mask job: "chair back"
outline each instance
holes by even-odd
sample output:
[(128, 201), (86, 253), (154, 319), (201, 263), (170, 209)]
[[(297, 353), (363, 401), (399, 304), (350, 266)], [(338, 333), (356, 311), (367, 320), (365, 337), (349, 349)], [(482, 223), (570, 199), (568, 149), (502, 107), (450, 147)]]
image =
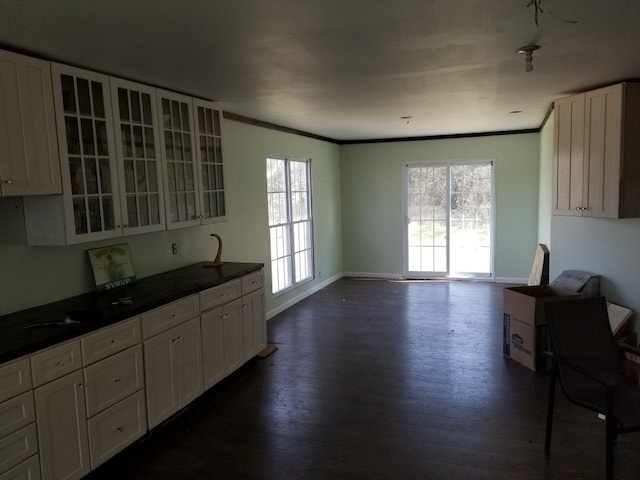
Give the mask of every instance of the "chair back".
[[(605, 297), (597, 297), (547, 302), (545, 306), (547, 323), (552, 349), (555, 354), (584, 369), (598, 374), (617, 385), (622, 385), (624, 381), (618, 347), (609, 323)], [(573, 370), (560, 364), (558, 371), (559, 379), (566, 395), (573, 401), (598, 410), (604, 408), (604, 389)]]

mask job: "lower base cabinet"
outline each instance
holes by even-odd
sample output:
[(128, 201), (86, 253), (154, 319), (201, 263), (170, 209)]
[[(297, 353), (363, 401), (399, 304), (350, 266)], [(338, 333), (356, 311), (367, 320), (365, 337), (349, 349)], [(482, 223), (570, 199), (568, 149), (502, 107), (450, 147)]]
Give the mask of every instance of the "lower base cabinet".
[(243, 334), (244, 340), (244, 360), (247, 361), (255, 356), (266, 347), (266, 330), (264, 306), (264, 292), (262, 288), (243, 296), (242, 301)]
[(200, 328), (200, 318), (197, 317), (160, 334), (154, 336), (144, 341), (145, 378), (146, 383), (148, 426), (152, 428), (168, 418), (196, 398), (203, 392), (202, 370), (202, 350)]
[(90, 464), (89, 443), (87, 428), (83, 378), (81, 369), (35, 389), (36, 420), (40, 450), (40, 455), (42, 474), (45, 479), (67, 480), (78, 479), (89, 473), (91, 468)]
[(266, 347), (263, 274), (260, 270), (147, 312), (140, 317), (123, 321), (73, 340), (55, 345), (0, 367), (0, 425), (0, 480), (75, 480), (83, 477), (180, 410), (212, 386), (237, 369)]
[(0, 475), (0, 480), (41, 480), (39, 456), (35, 455), (13, 468)]
[(88, 421), (88, 427), (90, 442), (91, 465), (94, 469), (135, 441), (140, 438), (146, 433), (147, 426), (145, 400), (144, 391), (140, 390), (138, 392), (100, 413)]

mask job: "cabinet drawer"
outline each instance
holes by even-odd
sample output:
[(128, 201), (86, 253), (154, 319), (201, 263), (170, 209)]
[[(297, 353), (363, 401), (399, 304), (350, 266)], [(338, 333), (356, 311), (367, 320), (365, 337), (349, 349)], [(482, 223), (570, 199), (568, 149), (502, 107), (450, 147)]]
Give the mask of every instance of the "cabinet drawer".
[(55, 347), (53, 347), (35, 354), (31, 358), (31, 365), (34, 387), (37, 387), (57, 378), (59, 378), (82, 367), (81, 354), (81, 349), (79, 340), (75, 340)]
[(35, 421), (35, 414), (33, 392), (29, 391), (19, 396), (15, 397), (0, 404), (0, 439), (26, 425)]
[(33, 423), (5, 437), (0, 440), (0, 472), (3, 472), (15, 466), (29, 457), (37, 453), (37, 438), (35, 425)]
[(35, 455), (3, 474), (0, 474), (0, 480), (41, 480), (39, 456)]
[(141, 342), (141, 332), (139, 318), (125, 321), (110, 327), (105, 328), (86, 336), (81, 339), (83, 362), (85, 366), (89, 365), (128, 348)]
[(263, 287), (264, 286), (263, 271), (261, 270), (242, 277), (241, 281), (242, 283), (242, 294), (244, 295), (251, 292)]
[(236, 279), (200, 292), (200, 297), (201, 311), (203, 312), (237, 299), (241, 296), (241, 279)]
[(85, 394), (87, 409), (87, 416), (91, 417), (122, 399), (141, 389), (144, 384), (142, 346), (138, 345), (85, 368)]
[(144, 435), (147, 429), (144, 393), (140, 390), (139, 392), (116, 404), (88, 421), (91, 455), (91, 463), (93, 469), (110, 458), (140, 437)]
[(142, 315), (143, 338), (146, 339), (152, 336), (167, 330), (170, 328), (199, 315), (200, 312), (198, 295), (193, 295), (150, 311)]
[(0, 402), (32, 389), (31, 369), (28, 357), (20, 360), (5, 364), (0, 367)]

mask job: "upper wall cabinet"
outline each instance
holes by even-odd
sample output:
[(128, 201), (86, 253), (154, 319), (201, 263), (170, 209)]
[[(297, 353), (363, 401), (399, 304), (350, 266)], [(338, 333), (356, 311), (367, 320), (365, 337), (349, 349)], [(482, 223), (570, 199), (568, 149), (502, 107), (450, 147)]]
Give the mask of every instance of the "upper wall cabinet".
[(165, 174), (167, 226), (170, 229), (201, 224), (199, 196), (200, 192), (197, 175), (198, 165), (195, 153), (195, 143), (193, 121), (193, 107), (191, 98), (174, 92), (158, 90), (158, 107), (162, 122), (161, 147)]
[(156, 105), (155, 88), (111, 77), (111, 90), (115, 123), (115, 143), (118, 168), (118, 175), (124, 234), (145, 233), (165, 229), (164, 201), (159, 143), (158, 120)]
[(62, 189), (54, 113), (51, 79), (50, 64), (41, 60), (0, 50), (0, 196), (18, 196), (62, 193)]
[(28, 245), (61, 245), (107, 239), (127, 235), (199, 225), (226, 218), (226, 207), (224, 187), (220, 114), (213, 103), (172, 92), (60, 64), (52, 64), (53, 92), (62, 178), (62, 196), (36, 196), (23, 199)]
[(212, 103), (194, 98), (195, 119), (197, 136), (197, 158), (200, 166), (201, 182), (201, 208), (203, 223), (207, 223), (224, 219), (226, 215), (226, 209), (223, 166), (222, 138), (219, 112)]
[(640, 139), (636, 133), (640, 127), (640, 84), (623, 83), (562, 99), (556, 103), (556, 136), (553, 175), (553, 214), (610, 218), (640, 217)]
[(111, 105), (109, 78), (101, 74), (53, 63), (52, 68), (55, 107), (57, 123), (63, 187), (63, 197), (35, 197), (24, 201), (26, 227), (28, 243), (34, 245), (45, 244), (70, 244), (111, 238), (122, 235), (122, 229)]
[(166, 91), (158, 90), (158, 107), (162, 122), (161, 146), (165, 176), (167, 224), (169, 229), (197, 225), (223, 219), (226, 213), (223, 172), (222, 145), (219, 112), (213, 103)]

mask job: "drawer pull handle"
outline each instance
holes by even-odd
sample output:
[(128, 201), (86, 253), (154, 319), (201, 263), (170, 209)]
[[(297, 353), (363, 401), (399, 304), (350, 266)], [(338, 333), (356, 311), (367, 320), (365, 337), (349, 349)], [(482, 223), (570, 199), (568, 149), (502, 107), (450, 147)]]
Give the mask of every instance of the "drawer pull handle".
[(243, 308), (247, 308), (249, 306), (247, 305), (249, 304), (246, 303), (242, 304), (242, 306)]
[(228, 318), (229, 316), (229, 314), (223, 314), (222, 317), (224, 319)]
[(173, 319), (177, 319), (179, 318), (179, 314), (173, 314), (172, 317)]
[(124, 431), (124, 427), (120, 426), (115, 429), (119, 432), (123, 432)]
[(183, 340), (183, 337), (181, 336), (179, 336), (171, 341), (174, 343), (177, 343)]
[(55, 364), (55, 366), (63, 366), (65, 365), (64, 361), (56, 361)]
[(220, 295), (221, 297), (225, 297), (228, 295), (225, 293), (221, 293)]
[(113, 338), (110, 342), (112, 345), (116, 343), (116, 340), (114, 339)]
[(114, 383), (119, 384), (121, 383), (121, 379), (120, 378), (116, 378), (114, 381)]
[(257, 281), (253, 281), (252, 280), (251, 285), (256, 285), (257, 283)]
[(81, 383), (79, 383), (78, 386), (78, 388), (84, 389), (86, 387), (85, 384)]

